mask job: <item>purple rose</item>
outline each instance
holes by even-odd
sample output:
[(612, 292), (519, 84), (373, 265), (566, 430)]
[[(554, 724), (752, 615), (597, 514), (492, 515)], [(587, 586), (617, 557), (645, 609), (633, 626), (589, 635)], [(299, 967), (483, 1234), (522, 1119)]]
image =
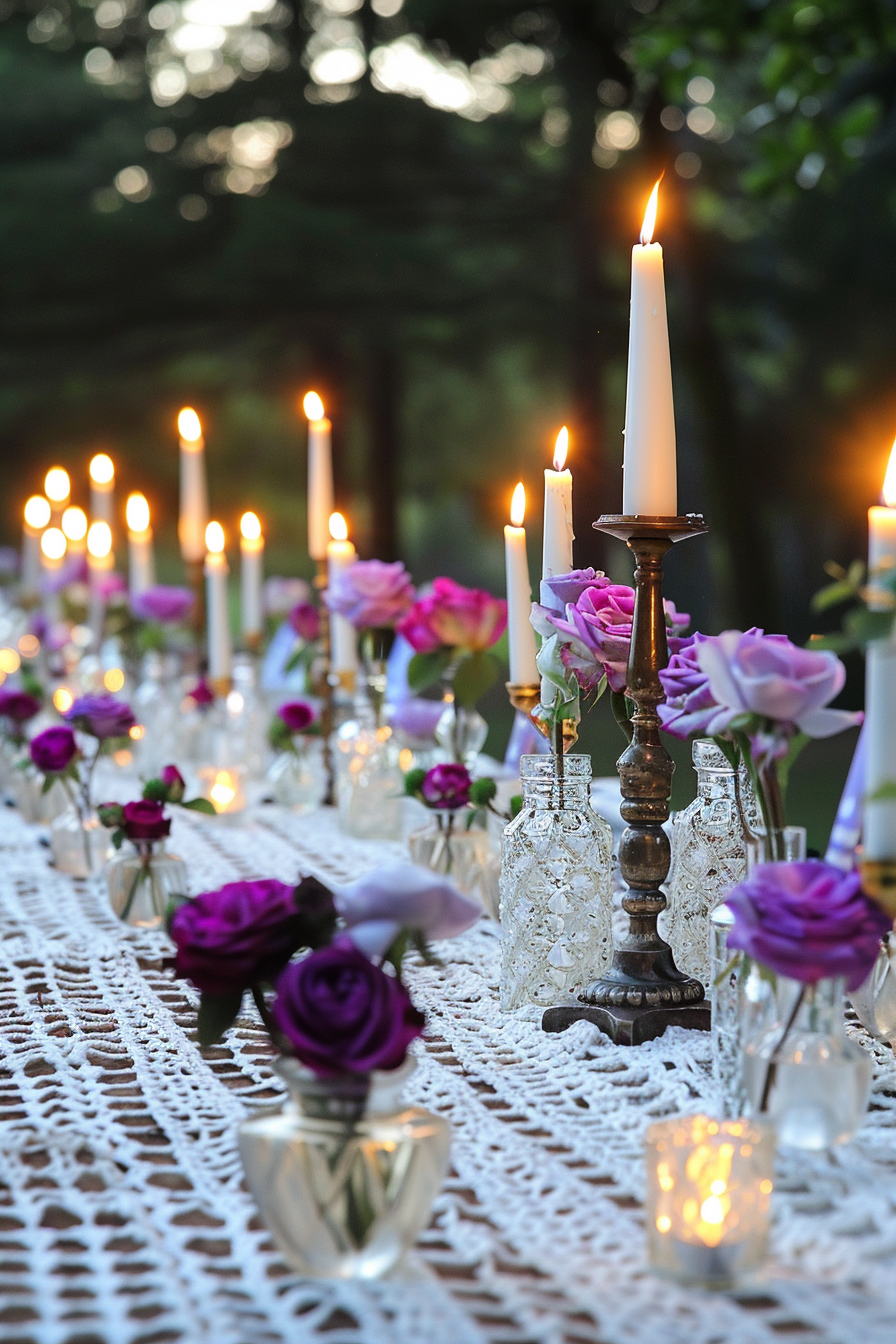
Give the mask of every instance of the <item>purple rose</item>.
[(189, 697), (197, 707), (204, 708), (214, 703), (215, 697), (214, 691), (205, 677), (201, 677), (197, 683), (189, 693)]
[(398, 1068), (405, 1060), (410, 1042), (422, 1033), (424, 1018), (414, 1007), (402, 982), (368, 960), (347, 937), (338, 937), (329, 945), (286, 967), (278, 979), (271, 1013), (276, 1027), (288, 1041), (296, 1057), (320, 1077), (332, 1077), (344, 1073), (364, 1074)]
[(76, 698), (64, 717), (73, 726), (100, 740), (125, 737), (136, 721), (129, 705), (108, 694), (86, 695)]
[(122, 828), (131, 841), (155, 841), (170, 835), (171, 820), (164, 817), (164, 805), (161, 801), (142, 800), (126, 803), (123, 808)]
[(174, 963), (176, 974), (191, 981), (202, 993), (227, 994), (243, 990), (259, 980), (272, 978), (302, 943), (302, 919), (297, 906), (294, 886), (271, 879), (228, 883), (218, 890), (204, 893), (180, 906), (171, 920), (170, 935), (177, 947)]
[(392, 628), (408, 612), (414, 601), (415, 588), (402, 562), (387, 563), (376, 560), (359, 561), (337, 574), (326, 595), (326, 602), (330, 610), (343, 616), (358, 630)]
[(483, 590), (469, 589), (446, 577), (434, 579), (431, 592), (415, 602), (395, 628), (409, 642), (416, 653), (432, 652), (441, 647), (460, 648), (471, 652), (487, 650), (499, 639), (507, 623), (507, 601), (496, 599)]
[(39, 713), (41, 706), (40, 699), (24, 691), (8, 690), (0, 690), (0, 717), (8, 719), (12, 724), (21, 725)]
[(114, 571), (109, 571), (100, 575), (98, 586), (99, 593), (103, 600), (107, 602), (112, 598), (128, 591), (128, 586), (124, 576)]
[(408, 863), (394, 863), (382, 866), (352, 883), (337, 889), (335, 893), (336, 909), (348, 928), (352, 940), (369, 956), (383, 956), (402, 928), (417, 929), (428, 941), (455, 937), (477, 922), (482, 914), (481, 905), (460, 892), (446, 879), (425, 868)]
[(739, 949), (775, 972), (812, 985), (824, 978), (844, 976), (849, 990), (856, 989), (867, 977), (877, 957), (882, 937), (892, 928), (892, 919), (862, 891), (858, 872), (847, 873), (819, 859), (796, 862), (760, 864), (725, 899), (735, 919), (728, 937), (728, 947)]
[(304, 601), (299, 603), (290, 610), (288, 617), (289, 624), (301, 640), (306, 643), (312, 642), (320, 636), (320, 612), (311, 602)]
[(159, 584), (149, 588), (139, 594), (132, 596), (130, 603), (133, 614), (139, 619), (166, 625), (180, 624), (188, 615), (193, 605), (194, 599), (191, 591), (184, 588)]
[(611, 582), (603, 573), (590, 568), (572, 571), (543, 580), (540, 585), (540, 604), (552, 613), (563, 616), (568, 605), (576, 603), (580, 597), (588, 588), (609, 586)]
[(311, 592), (309, 585), (305, 580), (294, 577), (271, 576), (265, 581), (263, 589), (263, 608), (266, 615), (285, 619), (297, 604), (309, 603)]
[(312, 706), (301, 700), (284, 704), (276, 711), (279, 717), (290, 733), (298, 734), (306, 732), (311, 725), (315, 722), (316, 714)]
[(49, 728), (38, 734), (31, 741), (29, 747), (32, 762), (45, 775), (57, 774), (65, 771), (78, 755), (78, 749), (74, 733), (71, 728), (63, 726)]
[(705, 637), (696, 633), (681, 643), (678, 651), (671, 656), (667, 667), (658, 673), (666, 699), (657, 706), (662, 728), (671, 735), (682, 740), (707, 734), (708, 725), (719, 708), (709, 688), (709, 681), (698, 660), (698, 647)]
[(445, 705), (440, 701), (411, 696), (400, 702), (394, 709), (391, 718), (392, 727), (407, 740), (424, 744), (432, 741), (436, 727), (444, 711)]
[(176, 803), (180, 802), (184, 796), (186, 788), (186, 783), (176, 765), (170, 764), (163, 768), (160, 778), (168, 791), (169, 800)]
[(426, 803), (431, 807), (437, 809), (456, 809), (468, 806), (470, 795), (471, 777), (465, 765), (454, 763), (438, 764), (427, 772), (422, 783), (421, 792)]

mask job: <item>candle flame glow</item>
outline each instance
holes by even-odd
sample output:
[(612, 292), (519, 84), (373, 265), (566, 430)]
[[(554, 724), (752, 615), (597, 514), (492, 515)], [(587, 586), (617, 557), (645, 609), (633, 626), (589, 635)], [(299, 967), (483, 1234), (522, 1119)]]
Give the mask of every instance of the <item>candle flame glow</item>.
[(323, 402), (319, 395), (314, 391), (310, 391), (304, 396), (303, 403), (303, 409), (305, 414), (309, 421), (318, 421), (324, 418), (325, 414), (325, 410)]
[(148, 502), (143, 494), (139, 492), (135, 492), (129, 495), (126, 506), (126, 520), (129, 531), (133, 533), (144, 533), (150, 528), (150, 512)]
[(226, 811), (229, 805), (232, 804), (237, 795), (237, 790), (231, 773), (225, 769), (217, 773), (213, 784), (209, 792), (210, 799), (218, 811)]
[(252, 511), (248, 511), (242, 515), (240, 522), (240, 529), (242, 537), (249, 541), (258, 541), (261, 537), (261, 524), (256, 514)]
[(640, 243), (646, 246), (652, 242), (656, 223), (659, 185), (662, 179), (658, 179), (654, 186), (647, 205), (640, 235)]
[(112, 547), (112, 538), (111, 529), (106, 521), (98, 521), (91, 524), (87, 534), (87, 549), (90, 556), (96, 559), (104, 559), (110, 554)]
[(882, 496), (884, 504), (891, 508), (896, 506), (896, 441), (894, 441), (890, 456), (883, 486)]
[(348, 529), (346, 521), (342, 514), (337, 511), (330, 515), (329, 524), (330, 537), (335, 541), (345, 542), (348, 538)]
[(188, 442), (197, 442), (202, 436), (202, 428), (200, 420), (195, 410), (189, 407), (185, 407), (178, 414), (178, 428), (181, 439)]
[(108, 485), (114, 481), (114, 465), (111, 458), (106, 453), (101, 453), (94, 456), (89, 465), (89, 473), (91, 481), (97, 485)]
[(67, 544), (65, 536), (61, 529), (54, 527), (49, 527), (43, 533), (41, 539), (41, 549), (45, 557), (49, 560), (61, 560), (64, 556), (67, 548)]
[(24, 510), (24, 519), (28, 526), (36, 530), (43, 529), (48, 525), (51, 515), (50, 503), (43, 496), (34, 495), (27, 500)]
[(225, 535), (222, 525), (216, 521), (212, 521), (207, 524), (205, 535), (206, 547), (208, 552), (214, 554), (222, 554), (225, 548)]
[(70, 506), (64, 512), (62, 518), (62, 530), (69, 541), (80, 541), (84, 539), (88, 530), (88, 521), (84, 510), (76, 506)]
[(563, 426), (559, 432), (556, 440), (553, 461), (554, 470), (559, 472), (564, 470), (566, 463), (568, 453), (569, 441), (569, 433), (567, 427)]
[(55, 467), (49, 470), (45, 480), (45, 493), (49, 500), (55, 503), (62, 503), (68, 499), (71, 491), (69, 474), (62, 467)]
[(513, 493), (510, 512), (511, 525), (518, 528), (522, 527), (525, 517), (526, 497), (524, 484), (520, 481), (515, 488)]

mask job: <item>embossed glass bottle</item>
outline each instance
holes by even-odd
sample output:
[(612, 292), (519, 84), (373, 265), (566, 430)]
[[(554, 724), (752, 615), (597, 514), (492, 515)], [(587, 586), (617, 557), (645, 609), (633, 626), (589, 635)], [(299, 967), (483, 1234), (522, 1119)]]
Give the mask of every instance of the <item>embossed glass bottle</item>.
[(612, 834), (609, 824), (594, 811), (590, 802), (591, 762), (587, 755), (567, 755), (560, 770), (557, 756), (528, 755), (519, 760), (524, 807), (504, 831), (500, 885), (500, 916), (502, 927), (501, 1005), (506, 1011), (528, 1003), (542, 1007), (571, 1002), (576, 991), (605, 972), (612, 952), (611, 896)]
[(340, 827), (346, 833), (360, 839), (401, 839), (403, 819), (403, 776), (399, 765), (400, 749), (389, 723), (385, 699), (387, 680), (387, 668), (384, 659), (369, 662), (358, 681), (353, 718), (340, 726), (335, 736), (334, 756), (337, 773), (337, 799)]

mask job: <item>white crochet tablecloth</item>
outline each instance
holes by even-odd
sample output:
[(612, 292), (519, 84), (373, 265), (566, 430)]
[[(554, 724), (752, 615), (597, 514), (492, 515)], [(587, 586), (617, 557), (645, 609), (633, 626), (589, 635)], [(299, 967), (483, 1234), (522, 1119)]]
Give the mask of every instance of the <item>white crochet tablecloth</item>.
[[(161, 967), (169, 948), (165, 935), (127, 932), (107, 911), (102, 882), (77, 882), (53, 872), (42, 832), (0, 808), (0, 1340), (24, 1344), (535, 1344), (768, 1344), (786, 1336), (816, 1344), (892, 1344), (896, 1337), (896, 1071), (891, 1051), (876, 1047), (876, 1089), (866, 1124), (853, 1145), (828, 1155), (781, 1157), (776, 1191), (773, 1259), (764, 1282), (748, 1295), (711, 1295), (660, 1282), (646, 1271), (642, 1203), (642, 1131), (654, 1119), (713, 1106), (706, 1037), (678, 1029), (636, 1051), (615, 1047), (586, 1023), (557, 1038), (540, 1033), (537, 1015), (502, 1016), (496, 1001), (499, 950), (496, 926), (486, 922), (443, 948), (444, 969), (410, 966), (411, 993), (429, 1015), (410, 1098), (449, 1117), (454, 1131), (452, 1168), (412, 1265), (397, 1279), (373, 1286), (300, 1280), (282, 1263), (242, 1185), (234, 1133), (241, 1117), (278, 1096), (261, 1030), (248, 1018), (222, 1047), (201, 1052), (194, 1039), (195, 997)], [(349, 879), (403, 848), (346, 840), (327, 813), (299, 817), (262, 807), (242, 826), (179, 815), (172, 845), (188, 862), (194, 893), (244, 875), (296, 879), (304, 871), (335, 883)]]

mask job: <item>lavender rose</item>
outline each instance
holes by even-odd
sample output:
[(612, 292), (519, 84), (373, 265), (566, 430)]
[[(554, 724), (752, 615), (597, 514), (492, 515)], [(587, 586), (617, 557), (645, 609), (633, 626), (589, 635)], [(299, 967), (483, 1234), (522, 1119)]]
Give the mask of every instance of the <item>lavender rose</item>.
[(395, 628), (396, 623), (411, 609), (416, 590), (402, 562), (387, 563), (375, 560), (357, 562), (339, 573), (326, 594), (326, 602), (330, 610), (343, 616), (358, 630)]
[(192, 608), (194, 599), (191, 591), (185, 588), (158, 584), (130, 598), (131, 611), (139, 619), (166, 625), (180, 624), (187, 616)]
[(111, 695), (101, 694), (77, 697), (64, 716), (67, 722), (82, 731), (101, 740), (127, 736), (130, 729), (136, 722), (130, 706)]
[(414, 1007), (402, 982), (372, 963), (347, 937), (338, 937), (329, 945), (286, 967), (278, 979), (272, 1015), (276, 1028), (286, 1039), (296, 1057), (320, 1077), (333, 1077), (343, 1073), (361, 1074), (398, 1068), (404, 1062), (410, 1042), (422, 1033), (424, 1018)]
[(24, 691), (8, 690), (0, 690), (0, 717), (4, 718), (19, 727), (40, 712), (41, 705), (40, 699)]
[(422, 782), (421, 791), (424, 800), (428, 806), (437, 809), (456, 809), (468, 806), (470, 795), (471, 777), (466, 767), (461, 764), (446, 763), (437, 765), (427, 772)]
[(123, 804), (121, 825), (128, 839), (135, 841), (156, 841), (169, 835), (172, 821), (164, 817), (164, 803), (158, 801), (142, 800)]
[(440, 701), (411, 696), (399, 703), (392, 712), (392, 727), (405, 739), (413, 743), (425, 744), (432, 741), (436, 727), (444, 712), (444, 704)]
[(666, 699), (657, 706), (662, 728), (671, 735), (682, 740), (707, 734), (708, 726), (719, 707), (709, 688), (709, 680), (698, 661), (698, 647), (705, 637), (696, 633), (683, 641), (677, 652), (670, 657), (667, 668), (660, 670), (659, 677)]
[(849, 990), (855, 989), (866, 979), (878, 955), (881, 939), (892, 928), (892, 921), (879, 906), (862, 892), (859, 873), (847, 873), (821, 860), (761, 864), (725, 898), (735, 920), (728, 938), (729, 947), (741, 950), (775, 972), (812, 985), (824, 978), (844, 976)]
[(320, 614), (317, 608), (310, 602), (304, 601), (299, 603), (290, 610), (288, 617), (288, 622), (298, 637), (306, 643), (312, 642), (320, 636)]
[(354, 942), (369, 956), (383, 956), (402, 928), (417, 930), (428, 941), (454, 937), (475, 924), (482, 914), (482, 906), (460, 892), (448, 881), (425, 868), (407, 862), (384, 865), (352, 883), (337, 889), (334, 894), (336, 910), (345, 923)]
[(540, 602), (543, 607), (557, 615), (564, 616), (567, 605), (576, 603), (583, 593), (591, 587), (608, 587), (611, 582), (604, 574), (590, 568), (575, 570), (543, 580), (540, 585)]
[(306, 732), (316, 720), (316, 714), (312, 706), (302, 701), (295, 701), (284, 704), (277, 710), (277, 714), (284, 725), (291, 734), (298, 734)]
[(46, 729), (32, 739), (29, 748), (31, 759), (35, 766), (46, 775), (58, 774), (64, 772), (78, 756), (78, 748), (74, 733), (70, 727), (60, 726)]
[(297, 905), (295, 887), (270, 879), (229, 883), (217, 890), (204, 893), (180, 906), (172, 917), (169, 933), (177, 947), (174, 963), (176, 974), (190, 980), (200, 991), (215, 994), (231, 994), (245, 989), (260, 980), (271, 979), (302, 944), (302, 918)]
[(497, 641), (506, 626), (507, 614), (506, 602), (495, 598), (483, 590), (468, 589), (449, 578), (443, 577), (434, 580), (431, 593), (417, 600), (396, 627), (417, 653), (430, 653), (442, 647), (461, 648), (470, 652), (485, 651)]

